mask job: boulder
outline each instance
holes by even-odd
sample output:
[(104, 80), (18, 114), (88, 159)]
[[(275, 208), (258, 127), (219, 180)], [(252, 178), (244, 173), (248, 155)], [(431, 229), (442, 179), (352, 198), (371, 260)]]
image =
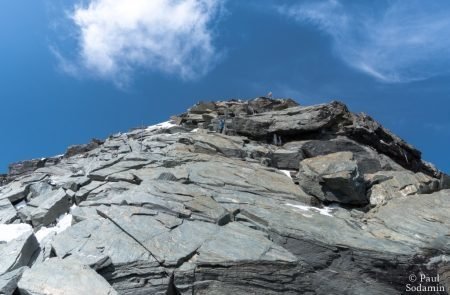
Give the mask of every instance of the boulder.
[(46, 226), (52, 223), (62, 214), (68, 211), (71, 205), (71, 201), (69, 195), (62, 189), (58, 189), (60, 190), (50, 192), (49, 194), (42, 195), (39, 197), (32, 200), (28, 205), (30, 207), (35, 207), (30, 209), (30, 217), (34, 227)]
[(417, 194), (427, 194), (439, 190), (439, 180), (431, 177), (422, 173), (413, 173), (409, 171), (381, 171), (374, 174), (366, 175), (366, 179), (369, 184), (370, 189), (369, 189), (367, 194), (371, 205), (378, 205), (383, 204), (392, 199), (401, 196), (405, 196)]
[(7, 199), (12, 202), (16, 202), (21, 200), (25, 198), (27, 196), (29, 189), (29, 184), (26, 184), (18, 181), (14, 181), (2, 187), (0, 187), (0, 200), (3, 199)]
[(39, 250), (39, 245), (37, 240), (30, 228), (30, 231), (24, 233), (15, 239), (5, 244), (0, 244), (0, 275), (13, 271), (20, 268), (24, 266), (29, 266), (31, 263), (33, 258)]
[(270, 164), (279, 169), (291, 169), (298, 170), (300, 161), (304, 159), (305, 157), (302, 150), (288, 149), (281, 148), (276, 150), (270, 155), (271, 162), (272, 163)]
[(316, 157), (326, 155), (331, 153), (348, 151), (353, 153), (354, 157), (358, 164), (358, 168), (362, 174), (370, 173), (374, 173), (381, 170), (404, 170), (404, 168), (399, 165), (388, 157), (384, 155), (379, 154), (372, 148), (359, 143), (344, 136), (338, 136), (337, 138), (329, 139), (318, 139), (299, 141), (294, 141), (284, 144), (283, 149), (294, 151), (302, 154), (304, 158)]
[(70, 261), (57, 258), (51, 258), (24, 272), (18, 284), (20, 294), (31, 295), (75, 295), (82, 294), (105, 295), (114, 295), (118, 294), (105, 279), (87, 266), (79, 263), (73, 260)]
[(21, 278), (23, 273), (28, 267), (22, 267), (0, 275), (0, 294), (5, 295), (13, 295), (17, 288), (17, 284), (20, 279)]
[(337, 202), (347, 204), (356, 204), (360, 205), (368, 203), (365, 193), (365, 185), (363, 175), (360, 174), (357, 163), (354, 159), (353, 153), (349, 152), (339, 152), (326, 155), (306, 159), (300, 162), (300, 167), (298, 177), (301, 186), (304, 191), (316, 197), (322, 201), (331, 202)]

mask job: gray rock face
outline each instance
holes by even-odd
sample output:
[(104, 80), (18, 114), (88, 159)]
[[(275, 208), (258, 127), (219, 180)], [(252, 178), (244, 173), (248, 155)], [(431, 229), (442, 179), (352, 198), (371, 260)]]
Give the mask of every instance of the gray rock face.
[(172, 122), (112, 135), (103, 141), (70, 148), (65, 156), (16, 173), (0, 189), (0, 219), (2, 223), (32, 223), (40, 244), (31, 232), (6, 243), (0, 243), (0, 289), (23, 294), (195, 294), (404, 294), (410, 274), (435, 276), (439, 273), (443, 284), (448, 286), (450, 242), (448, 238), (450, 203), (449, 177), (421, 159), (420, 152), (365, 115), (352, 114), (343, 103), (335, 102), (313, 106), (300, 106), (291, 100), (259, 98), (254, 100), (200, 103), (178, 116)]
[(83, 294), (114, 295), (118, 293), (108, 284), (106, 280), (88, 267), (78, 263), (76, 261), (62, 260), (58, 258), (52, 258), (38, 265), (31, 269), (25, 271), (19, 283), (20, 294), (33, 295), (74, 295)]
[(338, 152), (324, 156), (320, 156), (306, 159), (300, 162), (299, 175), (300, 185), (304, 191), (316, 197), (322, 201), (337, 202), (347, 204), (367, 204), (365, 185), (363, 177), (360, 173), (352, 152)]

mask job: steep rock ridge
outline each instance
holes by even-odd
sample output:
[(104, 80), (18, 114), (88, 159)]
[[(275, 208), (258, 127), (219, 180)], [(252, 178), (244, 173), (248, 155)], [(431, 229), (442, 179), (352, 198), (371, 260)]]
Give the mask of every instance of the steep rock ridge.
[[(168, 122), (113, 135), (103, 141), (96, 140), (87, 145), (71, 146), (64, 156), (12, 165), (7, 183), (0, 187), (0, 225), (5, 228), (19, 227), (25, 230), (20, 236), (6, 236), (0, 232), (0, 252), (9, 258), (0, 260), (0, 294), (77, 294), (89, 292), (99, 294), (404, 294), (408, 284), (417, 287), (418, 283), (410, 282), (410, 275), (441, 276), (441, 286), (450, 286), (447, 254), (450, 250), (449, 229), (450, 196), (449, 177), (421, 160), (420, 152), (365, 115), (354, 115), (340, 102), (303, 107), (288, 99), (257, 98), (249, 101), (236, 100), (200, 103)], [(42, 234), (70, 211), (72, 226), (61, 232), (55, 230)], [(422, 282), (432, 287), (436, 282)]]

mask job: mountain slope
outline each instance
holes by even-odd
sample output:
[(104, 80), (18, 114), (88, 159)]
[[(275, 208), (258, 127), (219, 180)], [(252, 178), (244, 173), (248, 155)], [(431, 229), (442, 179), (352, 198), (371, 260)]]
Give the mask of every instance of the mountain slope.
[[(418, 287), (421, 281), (410, 282), (411, 275), (436, 277), (439, 272), (441, 286), (447, 286), (449, 273), (445, 254), (450, 250), (449, 229), (450, 189), (448, 176), (422, 160), (420, 152), (387, 130), (367, 115), (352, 113), (340, 102), (311, 106), (298, 106), (293, 100), (258, 98), (253, 100), (200, 103), (166, 123), (111, 136), (104, 141), (95, 140), (88, 144), (70, 147), (65, 155), (13, 164), (0, 189), (0, 225), (6, 229), (21, 223), (31, 224), (36, 235), (29, 230), (0, 245), (0, 254), (8, 253), (9, 259), (0, 261), (0, 291), (11, 294), (17, 287), (21, 294), (80, 294), (88, 281), (95, 281), (97, 294), (249, 294), (403, 294), (407, 288)], [(71, 276), (70, 283), (47, 279), (53, 275)], [(72, 226), (66, 229), (61, 224), (64, 216), (72, 216)], [(421, 282), (433, 288), (437, 282)]]

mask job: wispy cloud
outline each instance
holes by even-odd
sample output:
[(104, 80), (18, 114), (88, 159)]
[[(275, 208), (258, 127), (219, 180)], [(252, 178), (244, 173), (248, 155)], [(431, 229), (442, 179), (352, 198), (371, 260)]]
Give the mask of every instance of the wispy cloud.
[(430, 2), (416, 0), (366, 1), (313, 0), (315, 1), (305, 1), (295, 5), (279, 7), (279, 12), (290, 17), (303, 24), (312, 24), (331, 36), (336, 55), (349, 65), (383, 82), (406, 82), (425, 79), (450, 72), (450, 19), (447, 14), (450, 9), (450, 2), (443, 0), (437, 0)]
[(87, 73), (106, 79), (110, 79), (119, 84), (126, 83), (135, 71), (144, 70), (156, 71), (171, 75), (177, 76), (185, 80), (195, 79), (207, 73), (217, 61), (217, 50), (213, 43), (214, 35), (213, 22), (220, 13), (222, 0), (92, 0), (81, 2), (73, 7), (69, 17), (78, 32), (76, 39), (78, 45), (77, 58), (70, 60), (57, 50), (52, 50), (60, 63), (60, 68), (71, 74), (83, 75)]

